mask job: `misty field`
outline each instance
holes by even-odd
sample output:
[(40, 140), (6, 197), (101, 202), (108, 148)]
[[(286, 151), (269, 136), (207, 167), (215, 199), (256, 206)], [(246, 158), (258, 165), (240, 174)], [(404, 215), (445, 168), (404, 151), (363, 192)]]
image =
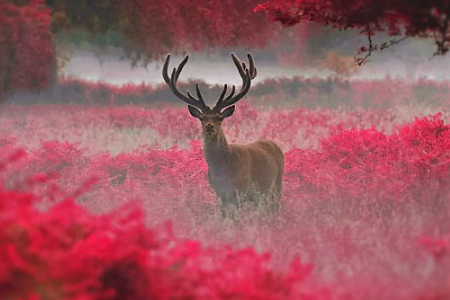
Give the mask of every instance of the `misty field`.
[[(36, 198), (21, 208), (1, 199), (0, 206), (10, 213), (0, 219), (0, 227), (19, 221), (28, 233), (22, 239), (17, 231), (8, 231), (0, 256), (8, 262), (0, 272), (0, 277), (10, 278), (14, 285), (0, 288), (6, 294), (16, 292), (15, 285), (22, 284), (24, 297), (37, 286), (42, 289), (57, 290), (76, 299), (77, 295), (90, 295), (88, 299), (100, 299), (95, 282), (85, 282), (83, 286), (72, 286), (70, 276), (61, 275), (61, 268), (81, 274), (85, 264), (96, 262), (86, 274), (116, 270), (118, 278), (101, 279), (119, 285), (124, 277), (127, 287), (116, 292), (131, 299), (142, 299), (135, 295), (166, 295), (167, 299), (215, 298), (265, 299), (450, 299), (449, 193), (450, 185), (450, 115), (445, 109), (418, 103), (399, 103), (386, 108), (282, 108), (257, 107), (244, 101), (237, 106), (235, 115), (223, 123), (229, 141), (243, 143), (263, 137), (276, 141), (284, 151), (286, 164), (283, 182), (282, 211), (279, 216), (269, 216), (258, 210), (242, 211), (237, 221), (223, 219), (218, 210), (214, 194), (206, 178), (207, 166), (203, 157), (199, 122), (190, 116), (185, 107), (55, 105), (3, 105), (0, 115), (0, 137), (2, 198), (7, 199), (7, 190), (14, 190), (19, 200), (30, 192)], [(146, 272), (142, 258), (128, 259), (134, 248), (157, 249), (147, 245), (160, 245), (162, 249)], [(143, 223), (163, 235), (149, 244), (143, 242)], [(144, 213), (120, 215), (119, 207), (137, 205)], [(144, 292), (140, 286), (157, 277), (167, 289), (150, 287)], [(93, 227), (110, 233), (93, 242), (89, 233)], [(106, 248), (98, 248), (110, 234), (116, 237)], [(87, 210), (66, 202), (65, 198), (72, 198)], [(104, 259), (94, 253), (105, 251), (113, 252)], [(44, 278), (35, 275), (44, 269), (51, 272)], [(71, 241), (74, 230), (79, 233), (77, 241)], [(141, 278), (130, 284), (128, 276)], [(262, 254), (270, 253), (270, 261)]]

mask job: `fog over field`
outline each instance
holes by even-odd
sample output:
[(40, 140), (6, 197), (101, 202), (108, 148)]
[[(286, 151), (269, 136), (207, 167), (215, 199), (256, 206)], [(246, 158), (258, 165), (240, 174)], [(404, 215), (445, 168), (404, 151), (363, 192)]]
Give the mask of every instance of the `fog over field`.
[[(239, 49), (213, 51), (209, 54), (201, 53), (191, 53), (189, 62), (182, 75), (182, 79), (192, 78), (199, 79), (211, 84), (222, 84), (226, 83), (237, 84), (241, 82), (228, 53), (234, 51), (243, 59), (247, 52), (253, 52), (258, 65), (259, 74), (254, 81), (256, 83), (268, 78), (287, 77), (297, 76), (326, 78), (335, 74), (323, 66), (320, 59), (316, 59), (316, 66), (304, 65), (290, 65), (279, 61), (270, 51), (258, 50), (254, 51)], [(381, 79), (387, 77), (399, 79), (415, 80), (421, 78), (436, 80), (450, 80), (450, 58), (446, 56), (433, 56), (434, 45), (431, 41), (407, 40), (384, 51), (374, 53), (369, 63), (359, 67), (351, 79)], [(161, 69), (163, 60), (151, 62), (145, 67), (138, 65), (133, 67), (118, 49), (107, 49), (103, 52), (99, 51), (78, 50), (71, 53), (71, 57), (61, 73), (68, 77), (105, 82), (116, 84), (139, 83), (158, 84), (163, 83)], [(350, 44), (340, 45), (332, 51), (345, 50), (350, 53), (355, 54), (359, 46), (365, 43), (365, 39), (358, 39)], [(172, 61), (172, 66), (178, 64), (184, 56), (173, 56)]]

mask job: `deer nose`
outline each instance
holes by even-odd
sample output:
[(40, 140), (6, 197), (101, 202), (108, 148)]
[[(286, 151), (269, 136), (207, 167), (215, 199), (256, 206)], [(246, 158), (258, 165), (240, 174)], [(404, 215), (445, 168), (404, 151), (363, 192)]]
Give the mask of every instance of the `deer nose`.
[(214, 125), (210, 124), (206, 124), (205, 129), (208, 133), (209, 132), (214, 131)]

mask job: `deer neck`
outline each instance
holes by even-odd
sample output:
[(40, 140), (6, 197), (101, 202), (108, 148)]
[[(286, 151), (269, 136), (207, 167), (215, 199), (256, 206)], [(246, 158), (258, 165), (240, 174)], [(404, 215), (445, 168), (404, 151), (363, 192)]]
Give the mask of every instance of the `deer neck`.
[(214, 173), (220, 173), (227, 164), (228, 159), (230, 155), (230, 148), (224, 133), (220, 128), (217, 135), (213, 137), (208, 137), (210, 136), (203, 135), (204, 150), (204, 155), (210, 171)]

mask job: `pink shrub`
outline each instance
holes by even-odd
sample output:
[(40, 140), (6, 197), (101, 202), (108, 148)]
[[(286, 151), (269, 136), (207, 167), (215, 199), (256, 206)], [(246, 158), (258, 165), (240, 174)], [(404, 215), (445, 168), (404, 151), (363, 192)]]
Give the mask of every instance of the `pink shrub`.
[(168, 230), (147, 228), (144, 224), (144, 214), (139, 209), (129, 206), (103, 216), (94, 216), (70, 200), (63, 201), (45, 211), (38, 210), (35, 206), (41, 200), (33, 194), (0, 190), (0, 294), (7, 299), (231, 299), (328, 299), (325, 292), (309, 293), (304, 288), (304, 281), (309, 275), (311, 267), (295, 261), (290, 268), (283, 273), (274, 271), (269, 267), (267, 255), (260, 255), (251, 249), (236, 251), (229, 248), (203, 248), (199, 242), (177, 239)]
[[(446, 193), (449, 187), (450, 155), (447, 150), (450, 146), (450, 140), (449, 125), (445, 125), (438, 114), (431, 118), (416, 120), (413, 124), (402, 127), (397, 134), (386, 135), (373, 129), (348, 131), (338, 127), (335, 132), (329, 138), (322, 141), (319, 149), (314, 151), (302, 150), (293, 150), (287, 153), (287, 166), (286, 171), (288, 186), (294, 189), (294, 194), (301, 193), (305, 197), (324, 200), (336, 197), (348, 196), (363, 199), (368, 195), (371, 201), (425, 201), (431, 198), (430, 194)], [(291, 186), (290, 182), (291, 176), (294, 181)]]

